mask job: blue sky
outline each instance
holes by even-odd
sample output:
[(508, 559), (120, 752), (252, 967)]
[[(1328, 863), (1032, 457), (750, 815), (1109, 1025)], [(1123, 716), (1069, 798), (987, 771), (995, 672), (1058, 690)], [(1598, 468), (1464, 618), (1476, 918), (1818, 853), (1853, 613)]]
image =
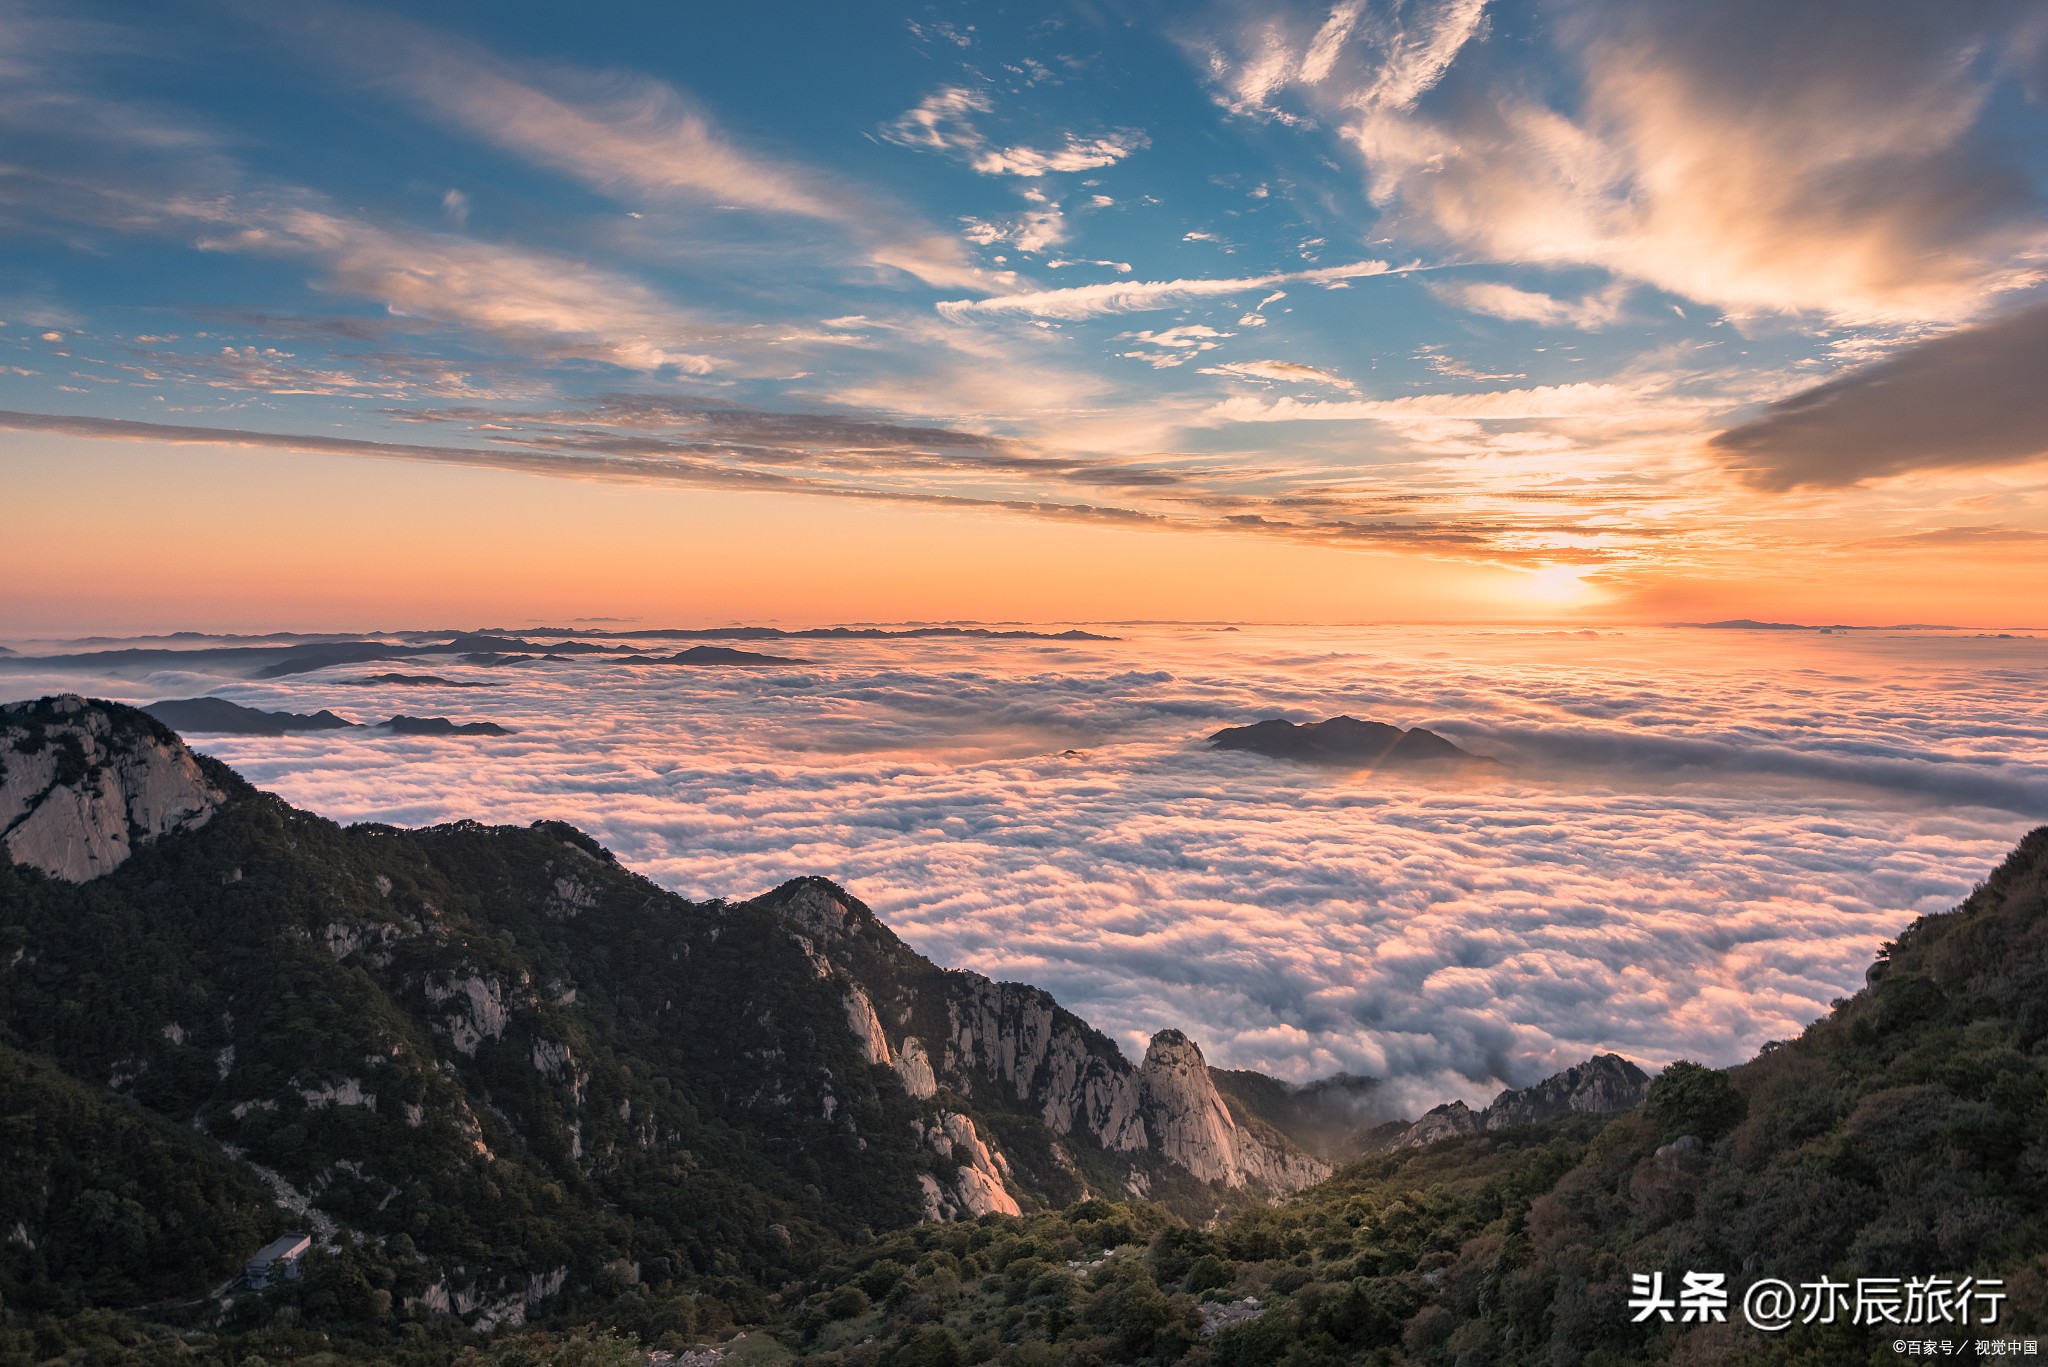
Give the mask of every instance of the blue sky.
[(17, 459), (54, 461), (48, 437), (313, 450), (717, 490), (772, 492), (1201, 535), (1223, 533), (1505, 571), (1562, 605), (1659, 606), (1704, 583), (1737, 591), (1765, 561), (1838, 594), (1863, 563), (1935, 556), (1874, 577), (1959, 587), (2048, 543), (2039, 490), (2048, 414), (2029, 392), (2044, 249), (2041, 11), (2000, 4), (1784, 4), (1352, 0), (1333, 6), (804, 6), (10, 3), (1, 8), (0, 395)]

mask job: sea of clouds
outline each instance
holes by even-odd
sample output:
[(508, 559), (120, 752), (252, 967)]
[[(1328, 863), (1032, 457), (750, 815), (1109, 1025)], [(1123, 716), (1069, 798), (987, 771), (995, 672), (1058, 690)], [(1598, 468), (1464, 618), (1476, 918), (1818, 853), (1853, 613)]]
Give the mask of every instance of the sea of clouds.
[[(1859, 984), (1876, 947), (1920, 914), (1948, 909), (2048, 810), (2048, 641), (1909, 632), (1835, 634), (1648, 629), (1593, 634), (1445, 628), (1291, 629), (1139, 626), (1103, 643), (1012, 640), (793, 641), (757, 647), (808, 661), (766, 669), (698, 668), (596, 658), (487, 669), (431, 657), (257, 682), (201, 670), (55, 671), (18, 659), (0, 671), (0, 695), (76, 690), (133, 702), (214, 693), (254, 706), (377, 720), (398, 712), (501, 721), (513, 737), (430, 739), (350, 732), (195, 740), (258, 784), (339, 821), (571, 820), (660, 883), (692, 896), (748, 897), (799, 873), (831, 876), (874, 907), (912, 946), (943, 964), (1040, 985), (1137, 1054), (1155, 1029), (1185, 1028), (1215, 1063), (1304, 1079), (1343, 1069), (1388, 1079), (1386, 1106), (1410, 1114), (1453, 1095), (1477, 1101), (1607, 1049), (1654, 1067), (1680, 1056), (1726, 1065), (1798, 1030)], [(1336, 773), (1205, 747), (1213, 730), (1271, 715), (1307, 721), (1340, 713), (1435, 729), (1503, 766), (1477, 781)], [(493, 684), (491, 688), (348, 687), (343, 681), (394, 669)]]

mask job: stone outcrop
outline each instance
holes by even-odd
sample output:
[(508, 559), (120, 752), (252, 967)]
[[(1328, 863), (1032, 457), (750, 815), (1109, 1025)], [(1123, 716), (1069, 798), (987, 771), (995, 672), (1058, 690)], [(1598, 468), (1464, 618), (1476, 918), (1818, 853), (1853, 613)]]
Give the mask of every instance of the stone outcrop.
[(1502, 1091), (1486, 1109), (1474, 1111), (1459, 1100), (1434, 1108), (1386, 1145), (1391, 1149), (1416, 1147), (1456, 1136), (1495, 1131), (1534, 1123), (1571, 1112), (1605, 1113), (1629, 1110), (1641, 1104), (1650, 1085), (1647, 1075), (1633, 1063), (1614, 1054), (1601, 1054), (1527, 1088)]
[(932, 1067), (920, 1040), (913, 1036), (906, 1038), (894, 1064), (894, 1068), (907, 1093), (915, 1100), (928, 1100), (936, 1094), (936, 1081)]
[(1235, 1186), (1243, 1184), (1237, 1161), (1234, 1122), (1208, 1074), (1207, 1065), (1197, 1045), (1178, 1030), (1164, 1030), (1152, 1037), (1141, 1070), (1143, 1100), (1148, 1127), (1157, 1150), (1201, 1179)]
[(1602, 1113), (1629, 1110), (1641, 1104), (1647, 1094), (1650, 1079), (1638, 1066), (1616, 1054), (1600, 1054), (1528, 1088), (1502, 1092), (1487, 1109), (1487, 1129), (1494, 1130), (1533, 1123), (1568, 1111)]
[(9, 858), (70, 882), (84, 882), (116, 869), (140, 847), (171, 833), (204, 825), (224, 799), (195, 758), (169, 730), (133, 709), (66, 696), (0, 706), (0, 840)]
[(1286, 1144), (1265, 1138), (1238, 1124), (1216, 1088), (1200, 1048), (1179, 1030), (1164, 1030), (1153, 1036), (1140, 1072), (1144, 1119), (1155, 1150), (1201, 1179), (1235, 1188), (1251, 1187), (1270, 1193), (1291, 1192), (1328, 1176), (1332, 1168)]
[(983, 1140), (971, 1118), (955, 1112), (941, 1112), (931, 1123), (919, 1126), (921, 1140), (955, 1171), (950, 1183), (928, 1174), (920, 1176), (927, 1218), (934, 1220), (974, 1219), (989, 1213), (1021, 1215), (1021, 1207), (1007, 1188), (1008, 1163)]
[[(1198, 1047), (1178, 1030), (1158, 1035), (1143, 1067), (1134, 1067), (1114, 1042), (1033, 986), (995, 982), (974, 973), (939, 970), (910, 951), (866, 907), (827, 880), (811, 878), (786, 883), (768, 898), (819, 977), (837, 983), (849, 1031), (867, 1064), (890, 1067), (909, 1098), (925, 1104), (920, 1134), (942, 1124), (963, 1102), (986, 1120), (991, 1110), (1039, 1121), (1056, 1141), (1077, 1141), (1131, 1164), (1135, 1181), (1150, 1182), (1148, 1161), (1165, 1160), (1208, 1182), (1268, 1197), (1294, 1191), (1326, 1177), (1332, 1169), (1262, 1121), (1235, 1113), (1219, 1092)], [(927, 1213), (1001, 1209), (1018, 1183), (964, 1176), (956, 1183), (935, 1176), (925, 1191)], [(970, 1162), (966, 1172), (994, 1172)]]
[(1031, 1107), (1050, 1128), (1063, 1135), (1080, 1134), (1112, 1152), (1151, 1148), (1140, 1111), (1140, 1085), (1135, 1071), (1112, 1046), (1058, 1006), (1049, 995), (1033, 987), (971, 978), (947, 1002), (952, 1037), (941, 1074), (950, 1082), (958, 1076), (970, 1092), (976, 1077), (997, 1083), (1015, 1101)]
[(865, 992), (856, 986), (849, 989), (844, 1001), (849, 1027), (860, 1044), (869, 1064), (888, 1066), (892, 1063), (891, 1051), (881, 1025)]

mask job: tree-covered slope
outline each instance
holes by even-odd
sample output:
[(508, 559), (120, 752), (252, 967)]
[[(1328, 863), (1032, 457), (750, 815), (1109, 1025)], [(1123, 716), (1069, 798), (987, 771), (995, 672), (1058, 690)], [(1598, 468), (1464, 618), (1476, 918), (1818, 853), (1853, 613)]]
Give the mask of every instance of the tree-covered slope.
[[(1895, 1340), (1949, 1341), (1947, 1355), (1973, 1361), (1976, 1341), (2034, 1339), (2048, 1328), (2048, 827), (2033, 833), (1957, 911), (1920, 919), (1873, 966), (1869, 986), (1802, 1033), (1725, 1072), (1680, 1062), (1659, 1076), (1641, 1110), (1617, 1116), (1572, 1115), (1369, 1157), (1289, 1199), (1202, 1230), (1141, 1207), (1088, 1204), (1057, 1217), (967, 1231), (909, 1230), (822, 1272), (785, 1326), (785, 1338), (810, 1362), (1172, 1362), (1262, 1367), (1355, 1363), (1593, 1367), (1665, 1363), (1812, 1367), (1899, 1362)], [(1855, 1325), (1852, 1306), (1821, 1322), (1765, 1333), (1743, 1323), (1741, 1293), (1756, 1278), (1809, 1286), (1826, 1277), (1853, 1289), (1859, 1279), (1995, 1278), (2006, 1296), (1993, 1327), (1928, 1320)], [(1631, 1276), (1661, 1273), (1674, 1291), (1685, 1271), (1725, 1273), (1732, 1296), (1727, 1322), (1632, 1322)]]

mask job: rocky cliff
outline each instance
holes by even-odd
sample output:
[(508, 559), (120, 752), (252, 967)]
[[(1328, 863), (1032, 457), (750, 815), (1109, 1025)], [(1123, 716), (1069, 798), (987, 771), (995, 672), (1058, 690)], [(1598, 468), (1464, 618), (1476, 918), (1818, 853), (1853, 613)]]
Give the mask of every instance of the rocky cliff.
[(0, 841), (11, 859), (70, 882), (83, 882), (117, 869), (139, 847), (174, 831), (196, 829), (210, 818), (223, 798), (176, 735), (137, 710), (66, 696), (0, 706)]
[(1273, 1132), (1258, 1133), (1237, 1123), (1216, 1087), (1199, 1047), (1180, 1031), (1168, 1029), (1153, 1036), (1139, 1074), (1146, 1126), (1157, 1151), (1204, 1181), (1275, 1194), (1297, 1190), (1330, 1175), (1331, 1166), (1304, 1153)]
[(1385, 1145), (1394, 1149), (1419, 1146), (1459, 1135), (1497, 1131), (1536, 1123), (1571, 1112), (1604, 1113), (1631, 1110), (1641, 1104), (1649, 1088), (1649, 1077), (1633, 1063), (1614, 1054), (1600, 1054), (1528, 1088), (1504, 1090), (1484, 1109), (1475, 1111), (1459, 1101), (1436, 1107)]
[[(1177, 1030), (1162, 1031), (1152, 1042), (1142, 1067), (1134, 1067), (1109, 1040), (1037, 988), (935, 969), (907, 950), (870, 911), (828, 881), (804, 878), (760, 900), (789, 922), (831, 972), (843, 977), (847, 1027), (869, 1062), (893, 1069), (906, 1090), (935, 1114), (941, 1089), (981, 1109), (1031, 1117), (1063, 1142), (1049, 1152), (1055, 1164), (1071, 1167), (1076, 1145), (1113, 1160), (1095, 1179), (1112, 1191), (1153, 1189), (1151, 1164), (1163, 1161), (1202, 1182), (1253, 1196), (1282, 1195), (1319, 1180), (1331, 1170), (1272, 1128), (1234, 1120), (1196, 1044)], [(964, 1189), (941, 1195), (971, 1206)]]

